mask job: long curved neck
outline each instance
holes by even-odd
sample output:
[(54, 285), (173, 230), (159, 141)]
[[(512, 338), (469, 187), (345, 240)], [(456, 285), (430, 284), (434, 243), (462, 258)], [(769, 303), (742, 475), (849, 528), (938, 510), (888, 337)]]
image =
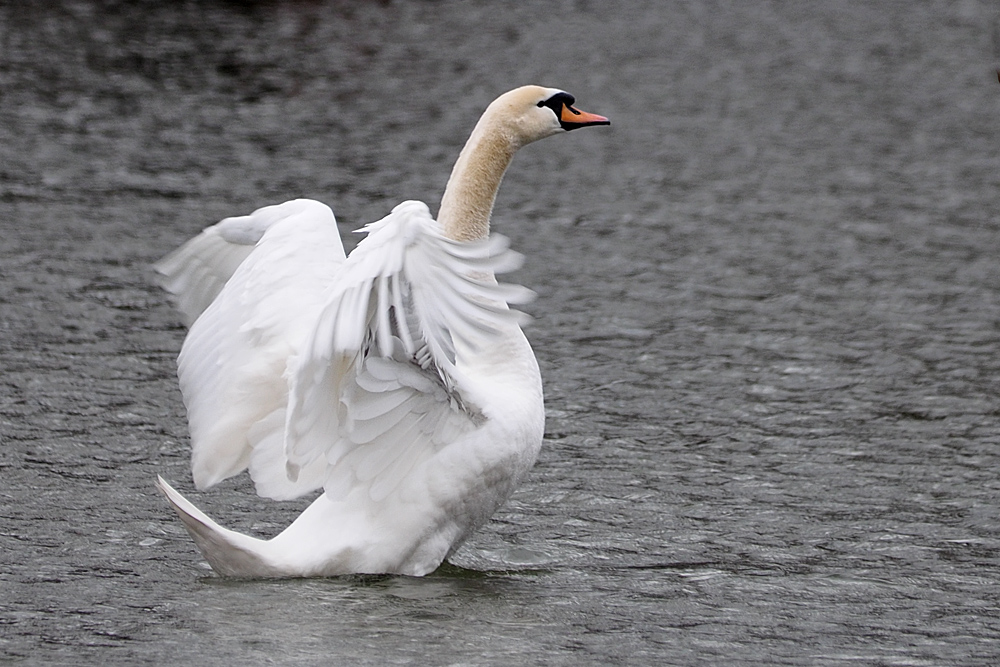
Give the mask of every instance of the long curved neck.
[(454, 240), (469, 241), (488, 237), (491, 213), (502, 178), (518, 147), (512, 138), (496, 128), (487, 113), (478, 123), (462, 151), (453, 169), (444, 193), (438, 215), (438, 220), (443, 227), (445, 236)]

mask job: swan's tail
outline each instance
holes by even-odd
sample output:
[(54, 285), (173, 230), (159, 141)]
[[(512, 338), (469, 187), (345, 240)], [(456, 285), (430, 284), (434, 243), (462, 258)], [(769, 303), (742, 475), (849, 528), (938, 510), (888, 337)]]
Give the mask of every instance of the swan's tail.
[(220, 526), (169, 485), (162, 477), (158, 476), (157, 485), (179, 516), (201, 552), (216, 573), (227, 577), (250, 578), (269, 578), (287, 576), (267, 556), (267, 542), (226, 529)]

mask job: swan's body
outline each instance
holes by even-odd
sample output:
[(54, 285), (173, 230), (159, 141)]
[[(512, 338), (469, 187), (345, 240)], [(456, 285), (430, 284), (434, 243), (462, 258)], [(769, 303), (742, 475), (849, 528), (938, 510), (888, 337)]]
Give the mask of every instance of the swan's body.
[(571, 95), (530, 85), (500, 96), (485, 112), (455, 166), (436, 222), (421, 202), (403, 202), (384, 219), (365, 228), (369, 236), (346, 258), (331, 210), (317, 201), (295, 200), (222, 221), (189, 242), (156, 265), (191, 328), (179, 358), (179, 377), (189, 417), (193, 446), (192, 471), (200, 490), (248, 468), (261, 496), (279, 499), (294, 498), (323, 487), (324, 491), (286, 530), (267, 542), (221, 528), (162, 480), (158, 482), (210, 564), (221, 575), (245, 577), (326, 576), (358, 572), (421, 575), (432, 571), (508, 498), (536, 460), (545, 426), (539, 366), (509, 304), (525, 301), (525, 290), (497, 284), (493, 274), (512, 268), (517, 259), (500, 237), (489, 237), (489, 220), (497, 189), (514, 152), (526, 143), (565, 130), (608, 120), (573, 109)]

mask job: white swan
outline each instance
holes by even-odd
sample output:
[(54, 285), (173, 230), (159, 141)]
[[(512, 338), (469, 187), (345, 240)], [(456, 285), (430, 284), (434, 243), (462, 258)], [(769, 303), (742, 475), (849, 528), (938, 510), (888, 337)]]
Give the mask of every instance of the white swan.
[(222, 528), (159, 477), (158, 483), (213, 569), (221, 575), (240, 577), (298, 577), (364, 573), (425, 574), (434, 570), (509, 497), (536, 459), (543, 435), (544, 416), (539, 369), (510, 304), (524, 302), (526, 289), (497, 284), (493, 274), (513, 268), (518, 258), (499, 236), (489, 236), (489, 223), (497, 188), (516, 150), (529, 142), (581, 126), (610, 124), (606, 118), (574, 109), (574, 97), (557, 89), (527, 86), (503, 94), (487, 108), (454, 166), (435, 222), (424, 203), (407, 201), (364, 229), (368, 236), (346, 258), (331, 210), (319, 202), (298, 199), (225, 220), (209, 228), (155, 265), (191, 328), (180, 353), (178, 375), (190, 422), (193, 478), (201, 490), (248, 468), (260, 496), (286, 500), (322, 487), (324, 491), (286, 530), (266, 542)]

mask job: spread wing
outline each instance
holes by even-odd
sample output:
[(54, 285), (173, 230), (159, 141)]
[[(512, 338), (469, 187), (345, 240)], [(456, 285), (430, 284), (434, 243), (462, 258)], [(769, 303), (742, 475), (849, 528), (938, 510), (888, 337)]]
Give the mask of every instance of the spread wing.
[(522, 314), (510, 309), (507, 303), (524, 303), (532, 294), (524, 288), (497, 284), (493, 274), (515, 268), (520, 259), (499, 235), (480, 242), (461, 243), (445, 238), (423, 203), (406, 201), (385, 218), (364, 228), (368, 235), (347, 260), (305, 342), (291, 378), (285, 437), (285, 453), (289, 478), (326, 466), (324, 489), (333, 498), (342, 497), (363, 486), (374, 501), (388, 496), (409, 472), (464, 433), (479, 427), (485, 418), (468, 395), (469, 379), (462, 375), (460, 358), (489, 344), (517, 324)]
[[(192, 469), (197, 487), (205, 488), (250, 466), (267, 471), (276, 466), (281, 475), (260, 474), (271, 497), (293, 497), (321, 485), (321, 477), (306, 475), (294, 485), (288, 484), (281, 455), (288, 393), (286, 374), (289, 359), (299, 351), (324, 301), (324, 295), (346, 259), (333, 214), (327, 206), (312, 200), (297, 200), (263, 208), (247, 216), (229, 218), (203, 232), (156, 265), (165, 276), (164, 285), (177, 296), (179, 307), (193, 323), (178, 359), (178, 375), (188, 415), (193, 448)], [(317, 475), (325, 470), (316, 466)]]

